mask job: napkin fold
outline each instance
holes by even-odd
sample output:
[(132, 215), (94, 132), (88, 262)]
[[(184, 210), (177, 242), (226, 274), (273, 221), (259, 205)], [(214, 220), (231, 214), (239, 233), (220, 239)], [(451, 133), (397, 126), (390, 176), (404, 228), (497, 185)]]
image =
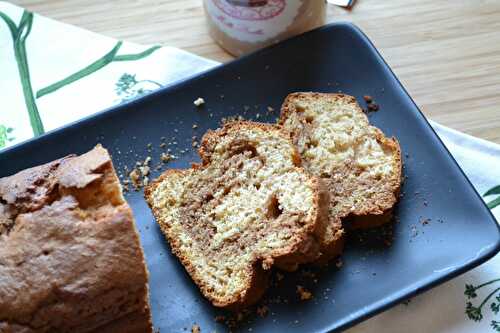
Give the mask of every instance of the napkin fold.
[[(11, 4), (0, 1), (0, 100), (0, 150), (135, 97), (216, 66), (218, 63), (172, 47), (148, 46), (119, 41), (33, 14)], [(415, 297), (405, 305), (400, 305), (353, 328), (347, 332), (404, 332), (408, 333), (427, 332), (492, 332), (500, 329), (500, 324), (495, 321), (500, 299), (495, 292), (480, 310), (476, 307), (494, 290), (500, 286), (500, 282), (488, 284), (476, 290), (476, 286), (500, 278), (500, 255), (479, 267), (422, 295)], [(495, 189), (500, 183), (500, 146), (459, 132), (438, 124), (430, 122), (434, 129), (460, 165), (478, 192), (482, 194), (493, 188), (493, 193), (485, 197), (492, 207), (499, 201), (500, 187)], [(500, 205), (492, 210), (498, 220), (500, 216)], [(469, 299), (464, 292), (471, 296), (477, 295)]]

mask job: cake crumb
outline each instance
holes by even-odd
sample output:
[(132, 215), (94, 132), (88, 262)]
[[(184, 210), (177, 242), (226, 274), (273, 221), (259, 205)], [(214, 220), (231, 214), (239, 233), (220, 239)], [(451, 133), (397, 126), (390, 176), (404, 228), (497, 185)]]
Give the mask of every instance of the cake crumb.
[(274, 107), (273, 109), (270, 105), (269, 107), (268, 105), (267, 110), (269, 113), (274, 112)]
[(204, 103), (205, 105), (205, 100), (203, 98), (199, 97), (192, 103), (196, 106), (199, 107), (203, 105)]
[(146, 175), (143, 179), (143, 184), (144, 186), (148, 186), (149, 184), (149, 179)]
[(144, 176), (148, 176), (150, 172), (150, 167), (146, 165), (145, 166), (139, 167), (139, 169), (142, 175)]
[(201, 333), (201, 329), (199, 325), (195, 324), (193, 324), (191, 328), (191, 333)]
[(134, 169), (130, 172), (129, 176), (131, 181), (133, 185), (136, 189), (141, 186), (140, 179), (140, 173), (138, 169)]
[(192, 143), (192, 147), (194, 148), (198, 146), (198, 142), (197, 141), (193, 141)]
[(197, 124), (193, 124), (192, 127), (193, 129), (197, 129), (198, 127), (198, 125)]
[(163, 163), (166, 163), (172, 160), (173, 158), (173, 156), (167, 153), (162, 153), (160, 158)]
[(299, 294), (300, 298), (300, 300), (304, 301), (306, 300), (310, 300), (312, 297), (312, 293), (303, 287), (304, 286), (297, 285), (297, 289), (296, 290), (297, 294)]
[(364, 95), (363, 98), (365, 101), (365, 102), (369, 104), (373, 102), (373, 98), (369, 95)]

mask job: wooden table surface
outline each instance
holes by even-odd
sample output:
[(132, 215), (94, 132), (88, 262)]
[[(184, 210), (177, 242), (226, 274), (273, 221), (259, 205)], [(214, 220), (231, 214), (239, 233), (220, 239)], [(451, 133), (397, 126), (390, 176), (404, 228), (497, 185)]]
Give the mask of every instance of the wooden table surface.
[[(351, 12), (330, 5), (328, 11), (328, 22), (350, 21), (355, 23), (370, 37), (424, 113), (430, 118), (445, 125), (472, 135), (500, 143), (500, 0), (358, 0)], [(105, 35), (138, 43), (161, 43), (182, 48), (202, 56), (221, 61), (230, 61), (232, 57), (219, 48), (210, 38), (207, 33), (201, 0), (129, 0), (125, 1), (77, 0), (15, 0), (14, 3), (49, 17)]]

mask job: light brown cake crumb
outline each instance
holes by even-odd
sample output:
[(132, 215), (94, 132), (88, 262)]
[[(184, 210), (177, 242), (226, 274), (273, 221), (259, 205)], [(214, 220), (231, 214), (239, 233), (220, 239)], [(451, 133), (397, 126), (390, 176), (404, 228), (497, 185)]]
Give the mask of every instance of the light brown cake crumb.
[(137, 188), (141, 186), (140, 173), (138, 169), (134, 169), (130, 172), (129, 176), (131, 181), (135, 188)]
[(204, 104), (205, 104), (205, 100), (203, 98), (199, 97), (193, 102), (194, 105), (198, 107)]
[(160, 158), (163, 163), (166, 163), (170, 161), (171, 159), (172, 161), (172, 155), (166, 153), (162, 153)]
[(199, 325), (195, 324), (193, 324), (191, 328), (191, 332), (194, 333), (201, 333), (201, 329)]
[(302, 301), (309, 300), (312, 298), (312, 293), (303, 287), (304, 286), (297, 285), (297, 294), (299, 294), (300, 298)]
[(150, 167), (146, 165), (139, 168), (139, 169), (143, 176), (148, 176), (150, 172)]

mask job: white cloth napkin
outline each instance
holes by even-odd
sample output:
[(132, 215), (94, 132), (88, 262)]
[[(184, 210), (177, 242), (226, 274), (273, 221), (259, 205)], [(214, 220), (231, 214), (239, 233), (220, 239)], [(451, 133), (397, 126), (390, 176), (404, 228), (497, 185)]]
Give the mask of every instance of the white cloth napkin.
[[(149, 47), (118, 41), (36, 15), (32, 15), (13, 5), (0, 1), (0, 149), (33, 137), (34, 133), (51, 130), (126, 100), (218, 65), (217, 63), (171, 47)], [(481, 266), (451, 281), (415, 298), (408, 305), (400, 305), (353, 328), (349, 332), (404, 332), (408, 333), (427, 332), (494, 332), (492, 321), (500, 318), (494, 314), (499, 310), (491, 302), (500, 303), (497, 291), (482, 308), (482, 320), (477, 322), (468, 318), (465, 312), (467, 299), (464, 293), (466, 284), (478, 285), (500, 278), (500, 255)], [(500, 184), (500, 146), (461, 133), (432, 122), (433, 127), (461, 166), (480, 194)], [(478, 306), (488, 294), (500, 286), (499, 282), (483, 286), (477, 293), (477, 297), (471, 299), (473, 306)], [(492, 210), (498, 219), (500, 215), (500, 206)], [(490, 195), (487, 201), (495, 200), (498, 196)]]

